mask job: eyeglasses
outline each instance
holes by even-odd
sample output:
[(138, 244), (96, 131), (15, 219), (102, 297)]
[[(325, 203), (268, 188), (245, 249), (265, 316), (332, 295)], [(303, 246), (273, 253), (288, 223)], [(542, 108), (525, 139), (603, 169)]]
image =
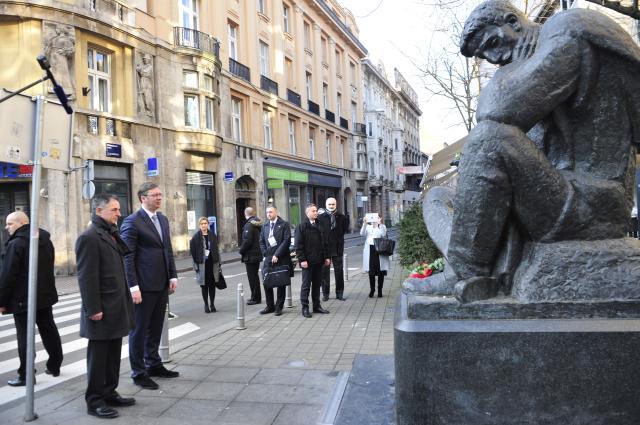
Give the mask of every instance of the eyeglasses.
[(163, 194), (161, 193), (154, 193), (156, 194), (151, 194), (141, 195), (143, 196), (151, 198), (159, 198), (163, 196)]

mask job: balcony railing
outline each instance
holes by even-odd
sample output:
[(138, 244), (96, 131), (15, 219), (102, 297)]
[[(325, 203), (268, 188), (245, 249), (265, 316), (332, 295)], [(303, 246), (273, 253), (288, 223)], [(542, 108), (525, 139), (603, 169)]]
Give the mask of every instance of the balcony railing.
[(348, 120), (342, 117), (340, 117), (340, 127), (341, 127), (347, 130), (349, 129)]
[(250, 82), (250, 69), (246, 66), (239, 62), (229, 57), (229, 71), (233, 74), (249, 82)]
[(178, 46), (187, 47), (214, 54), (218, 59), (219, 57), (220, 42), (217, 39), (201, 31), (183, 27), (174, 27), (174, 43)]
[(331, 121), (329, 122), (335, 123), (335, 114), (332, 112), (326, 109), (325, 110), (325, 116), (326, 120)]
[(118, 1), (112, 0), (83, 0), (76, 2), (85, 5), (89, 8), (90, 11), (96, 13), (102, 13), (130, 26), (135, 26), (135, 10)]
[(274, 81), (263, 75), (261, 75), (261, 88), (266, 91), (278, 96), (278, 86), (277, 82)]
[(320, 112), (319, 105), (310, 100), (308, 100), (308, 108), (309, 112), (311, 112), (319, 116), (320, 114)]
[(363, 135), (366, 135), (366, 125), (362, 123), (355, 123), (354, 132)]
[(287, 100), (292, 103), (298, 106), (299, 107), (301, 107), (301, 96), (297, 93), (289, 89), (287, 89)]

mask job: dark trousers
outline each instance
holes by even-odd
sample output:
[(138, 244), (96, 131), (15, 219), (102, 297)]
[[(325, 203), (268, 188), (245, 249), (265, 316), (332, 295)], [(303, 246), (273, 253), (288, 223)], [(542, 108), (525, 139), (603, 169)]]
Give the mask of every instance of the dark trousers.
[(102, 340), (89, 340), (87, 348), (87, 389), (85, 395), (86, 404), (90, 408), (101, 407), (105, 405), (105, 399), (113, 396), (118, 385), (119, 379), (121, 356), (122, 338)]
[[(336, 296), (341, 296), (344, 292), (344, 283), (343, 256), (336, 256), (331, 258), (333, 267), (334, 267), (335, 284)], [(322, 274), (322, 292), (324, 296), (328, 297), (330, 293), (330, 271), (331, 265), (327, 266), (323, 265)]]
[[(49, 357), (46, 364), (46, 368), (53, 372), (59, 372), (63, 359), (63, 354), (60, 336), (53, 318), (52, 306), (36, 310), (36, 316), (35, 320), (45, 349)], [(26, 363), (27, 337), (27, 312), (13, 314), (16, 331), (19, 359), (20, 361), (18, 371), (18, 376), (25, 379)]]
[(286, 293), (286, 288), (287, 287), (284, 286), (276, 288), (277, 294), (277, 298), (274, 304), (274, 288), (264, 288), (265, 293), (266, 307), (270, 309), (274, 308), (282, 310), (284, 306), (285, 297)]
[(314, 308), (320, 306), (320, 290), (322, 283), (322, 273), (323, 263), (317, 264), (308, 264), (308, 268), (302, 268), (302, 283), (300, 297), (301, 304), (304, 308), (309, 306), (309, 293), (311, 289), (311, 293), (312, 303)]
[(168, 288), (162, 291), (148, 291), (142, 292), (142, 303), (134, 305), (135, 311), (135, 328), (129, 335), (129, 352), (131, 368), (131, 377), (135, 378), (140, 375), (146, 374), (146, 370), (162, 365), (158, 350), (162, 332), (166, 305), (168, 301)]
[(251, 294), (250, 300), (259, 303), (261, 302), (261, 294), (259, 274), (259, 269), (260, 263), (259, 262), (255, 263), (245, 263), (245, 266), (248, 278)]

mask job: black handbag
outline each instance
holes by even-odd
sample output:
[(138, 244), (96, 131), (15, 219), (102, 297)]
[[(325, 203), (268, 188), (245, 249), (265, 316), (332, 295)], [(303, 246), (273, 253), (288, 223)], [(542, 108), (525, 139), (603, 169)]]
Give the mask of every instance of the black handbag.
[(374, 247), (379, 255), (389, 256), (393, 255), (394, 250), (395, 246), (395, 241), (386, 237), (382, 238), (374, 238)]
[(226, 281), (223, 275), (221, 270), (220, 269), (219, 278), (217, 282), (215, 282), (215, 285), (216, 289), (221, 290), (226, 289), (227, 287)]
[(290, 285), (291, 282), (290, 269), (289, 265), (267, 265), (265, 268), (263, 278), (263, 284), (265, 288), (269, 289), (281, 287), (285, 286)]

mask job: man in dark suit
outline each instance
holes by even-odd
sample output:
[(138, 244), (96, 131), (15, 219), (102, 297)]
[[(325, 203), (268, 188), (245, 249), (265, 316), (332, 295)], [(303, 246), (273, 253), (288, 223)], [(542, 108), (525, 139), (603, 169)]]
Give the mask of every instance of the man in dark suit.
[[(318, 223), (322, 226), (323, 230), (328, 237), (328, 245), (329, 255), (334, 268), (336, 299), (343, 300), (344, 286), (343, 264), (344, 242), (344, 235), (347, 233), (349, 225), (348, 220), (345, 216), (337, 211), (337, 200), (331, 197), (326, 200), (326, 210), (318, 216)], [(323, 301), (328, 301), (330, 292), (330, 266), (324, 265), (322, 272), (322, 285)]]
[[(6, 229), (11, 237), (6, 241), (2, 259), (2, 266), (0, 274), (0, 314), (12, 313), (15, 324), (19, 358), (18, 377), (8, 381), (8, 386), (26, 386), (27, 317), (28, 297), (28, 284), (30, 233), (29, 219), (25, 213), (19, 211), (9, 214), (6, 218)], [(54, 267), (55, 252), (49, 233), (39, 228), (38, 254), (37, 295), (36, 315), (35, 320), (44, 346), (49, 356), (46, 366), (46, 373), (58, 377), (63, 357), (60, 336), (53, 318), (52, 307), (58, 300), (57, 290), (55, 286)]]
[(169, 294), (177, 289), (177, 276), (170, 235), (168, 219), (158, 211), (162, 201), (162, 192), (156, 183), (146, 182), (140, 186), (137, 194), (142, 206), (137, 212), (128, 216), (124, 221), (122, 227), (122, 238), (128, 245), (130, 253), (125, 256), (125, 266), (128, 282), (135, 306), (135, 329), (129, 334), (129, 351), (132, 377), (135, 384), (143, 388), (154, 390), (159, 388), (157, 383), (149, 377), (173, 378), (179, 376), (179, 372), (167, 370), (163, 365), (158, 351)]
[(85, 395), (88, 414), (102, 418), (113, 418), (118, 416), (118, 411), (109, 406), (129, 406), (135, 404), (135, 398), (123, 398), (116, 391), (119, 380), (122, 340), (134, 326), (134, 308), (125, 273), (124, 256), (128, 251), (128, 247), (120, 237), (117, 228), (117, 223), (120, 216), (120, 203), (115, 195), (100, 194), (93, 198), (94, 213), (90, 227), (78, 237), (75, 248), (77, 260), (78, 282), (82, 300), (80, 324), (80, 336), (89, 339), (87, 347), (87, 388)]
[(295, 233), (296, 253), (302, 269), (302, 283), (300, 297), (302, 308), (302, 315), (306, 318), (311, 318), (312, 316), (309, 310), (309, 295), (310, 289), (313, 305), (313, 312), (328, 315), (329, 311), (323, 309), (320, 303), (320, 289), (322, 281), (322, 267), (331, 265), (329, 257), (327, 245), (327, 239), (322, 227), (317, 223), (318, 211), (316, 204), (308, 204), (305, 210), (307, 220), (303, 221), (297, 228)]
[[(289, 223), (278, 216), (277, 208), (273, 206), (266, 207), (267, 220), (263, 226), (260, 237), (260, 248), (264, 258), (263, 271), (267, 268), (269, 263), (274, 266), (277, 265), (291, 265), (290, 253), (289, 249), (291, 241), (291, 231)], [(267, 314), (273, 312), (275, 316), (281, 316), (284, 305), (286, 286), (277, 287), (277, 299), (274, 304), (273, 288), (265, 288), (266, 307), (259, 314)]]
[(261, 293), (259, 275), (259, 265), (263, 258), (260, 247), (260, 239), (261, 227), (263, 223), (255, 214), (253, 207), (247, 207), (244, 211), (246, 221), (243, 227), (242, 236), (242, 242), (240, 246), (239, 252), (242, 257), (242, 261), (245, 265), (251, 292), (251, 297), (247, 304), (250, 305), (261, 304)]

